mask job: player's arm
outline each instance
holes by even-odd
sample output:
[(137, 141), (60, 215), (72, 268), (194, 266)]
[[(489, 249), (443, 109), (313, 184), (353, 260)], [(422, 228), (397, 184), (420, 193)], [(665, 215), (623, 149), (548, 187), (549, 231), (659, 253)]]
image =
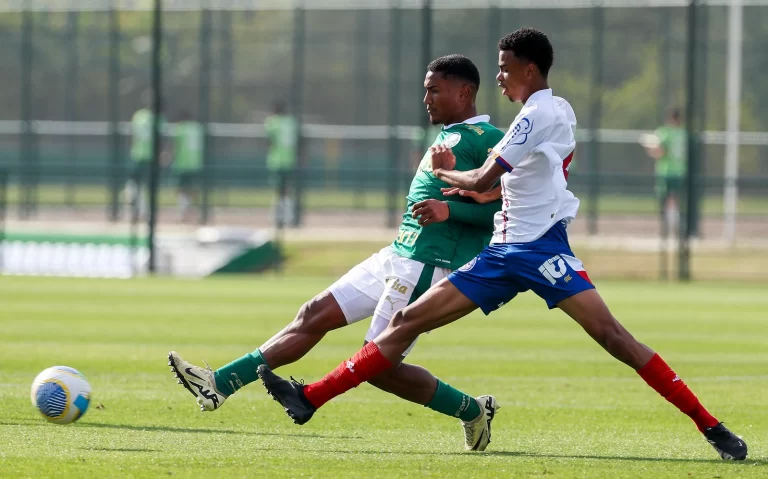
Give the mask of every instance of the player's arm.
[(444, 188), (443, 192), (445, 196), (451, 196), (455, 195), (474, 199), (474, 202), (464, 202), (447, 200), (450, 213), (450, 218), (461, 222), (479, 226), (487, 226), (492, 224), (494, 216), (501, 208), (501, 186), (498, 186), (488, 191), (482, 193), (474, 191), (462, 190), (458, 188)]
[(456, 195), (473, 199), (476, 203), (483, 204), (490, 203), (502, 198), (501, 184), (492, 189), (482, 193), (477, 191), (465, 190), (455, 187), (442, 188), (441, 190), (445, 196), (454, 196)]
[[(412, 217), (417, 218), (421, 226), (445, 221), (449, 219), (476, 226), (487, 226), (492, 224), (494, 215), (501, 209), (500, 202), (494, 200), (501, 198), (500, 187), (484, 193), (470, 192), (456, 188), (454, 193), (445, 193), (449, 188), (442, 189), (446, 196), (454, 194), (460, 194), (459, 191), (465, 191), (460, 195), (472, 198), (475, 202), (458, 201), (454, 198), (445, 200), (429, 199), (415, 204), (412, 208)], [(482, 164), (483, 159), (465, 158), (471, 164)], [(458, 154), (472, 154), (475, 152), (464, 149)]]
[(662, 130), (657, 130), (652, 134), (648, 134), (641, 137), (640, 143), (645, 149), (648, 155), (655, 160), (660, 160), (665, 154), (664, 136)]
[(465, 190), (481, 192), (485, 192), (491, 189), (494, 185), (507, 170), (498, 165), (492, 155), (486, 161), (481, 167), (473, 170), (463, 171), (452, 170), (455, 166), (456, 160), (450, 148), (440, 145), (431, 147), (432, 159), (432, 169), (433, 173), (436, 177), (452, 186)]
[(468, 203), (456, 201), (446, 201), (435, 199), (424, 200), (413, 205), (412, 210), (412, 218), (418, 218), (419, 225), (424, 226), (435, 223), (439, 223), (451, 219), (465, 223), (481, 226), (486, 226), (491, 223), (496, 212), (500, 211), (500, 201), (489, 199), (495, 189), (486, 193), (470, 192), (474, 195), (482, 195), (485, 203)]

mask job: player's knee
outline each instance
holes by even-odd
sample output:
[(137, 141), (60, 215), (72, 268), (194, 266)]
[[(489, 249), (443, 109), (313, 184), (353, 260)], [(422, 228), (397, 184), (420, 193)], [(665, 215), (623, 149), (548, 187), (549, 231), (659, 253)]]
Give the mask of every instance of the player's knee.
[(396, 372), (399, 365), (397, 365), (392, 368), (368, 380), (369, 384), (370, 384), (377, 388), (387, 392), (391, 392), (395, 390), (397, 385), (397, 377)]
[(419, 333), (418, 330), (418, 324), (411, 315), (408, 314), (407, 308), (398, 311), (393, 315), (388, 328), (390, 331), (390, 335), (395, 336), (400, 338), (405, 337), (417, 337)]
[(334, 328), (330, 323), (330, 319), (325, 308), (317, 298), (313, 298), (305, 303), (301, 306), (296, 317), (291, 324), (291, 328), (297, 332), (315, 333), (316, 332), (326, 332)]
[(614, 320), (607, 323), (601, 329), (598, 341), (607, 351), (620, 360), (624, 360), (627, 356), (631, 355), (631, 351), (632, 347), (636, 342), (632, 335), (619, 323)]
[(396, 328), (400, 327), (405, 324), (405, 315), (403, 310), (398, 310), (392, 317), (389, 324), (389, 328)]
[(598, 331), (597, 337), (595, 338), (599, 344), (609, 351), (611, 350), (620, 343), (621, 334), (618, 327), (613, 320), (602, 325)]
[(414, 321), (410, 321), (408, 314), (405, 310), (401, 309), (401, 310), (395, 313), (392, 318), (389, 322), (389, 327), (392, 329), (399, 330), (404, 333), (406, 329), (412, 326), (413, 322)]

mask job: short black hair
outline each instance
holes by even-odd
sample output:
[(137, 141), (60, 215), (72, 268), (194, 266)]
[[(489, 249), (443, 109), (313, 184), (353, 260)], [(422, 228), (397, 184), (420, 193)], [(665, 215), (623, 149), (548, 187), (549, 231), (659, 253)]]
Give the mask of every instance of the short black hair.
[(480, 82), (480, 75), (478, 70), (474, 63), (468, 58), (459, 54), (453, 54), (440, 57), (434, 60), (428, 65), (427, 70), (436, 73), (440, 73), (446, 78), (450, 78), (462, 80), (468, 82), (474, 87), (475, 91), (479, 90)]
[(515, 56), (535, 64), (538, 68), (542, 75), (546, 78), (553, 63), (554, 57), (553, 48), (546, 34), (538, 30), (531, 28), (522, 28), (503, 37), (499, 42), (498, 46), (500, 51), (512, 51)]

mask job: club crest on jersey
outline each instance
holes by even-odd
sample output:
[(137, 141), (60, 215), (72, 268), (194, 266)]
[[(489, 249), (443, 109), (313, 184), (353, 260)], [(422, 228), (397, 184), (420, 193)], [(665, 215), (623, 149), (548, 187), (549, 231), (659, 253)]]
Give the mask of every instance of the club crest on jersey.
[(475, 265), (477, 261), (477, 257), (475, 257), (469, 262), (459, 268), (458, 271), (465, 272), (471, 270)]
[(452, 148), (456, 146), (460, 141), (461, 139), (461, 135), (457, 133), (451, 133), (443, 140), (442, 145), (448, 148)]
[(507, 140), (505, 146), (505, 148), (512, 145), (521, 145), (526, 143), (529, 134), (531, 133), (533, 125), (533, 121), (528, 119), (526, 116), (515, 123), (510, 132), (511, 134)]

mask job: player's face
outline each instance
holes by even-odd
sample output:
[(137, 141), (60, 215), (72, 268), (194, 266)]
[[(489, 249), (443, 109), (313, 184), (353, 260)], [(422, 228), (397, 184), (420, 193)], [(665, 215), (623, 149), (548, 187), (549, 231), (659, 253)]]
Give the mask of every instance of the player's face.
[(531, 63), (516, 57), (512, 51), (499, 51), (499, 72), (496, 77), (499, 86), (502, 90), (502, 95), (507, 96), (511, 102), (522, 101), (527, 86), (535, 75), (535, 67)]
[(434, 72), (427, 72), (425, 79), (424, 86), (426, 91), (423, 102), (426, 106), (430, 118), (430, 122), (434, 125), (441, 124), (448, 124), (462, 108), (461, 101), (460, 88), (457, 82), (444, 78), (442, 73)]

